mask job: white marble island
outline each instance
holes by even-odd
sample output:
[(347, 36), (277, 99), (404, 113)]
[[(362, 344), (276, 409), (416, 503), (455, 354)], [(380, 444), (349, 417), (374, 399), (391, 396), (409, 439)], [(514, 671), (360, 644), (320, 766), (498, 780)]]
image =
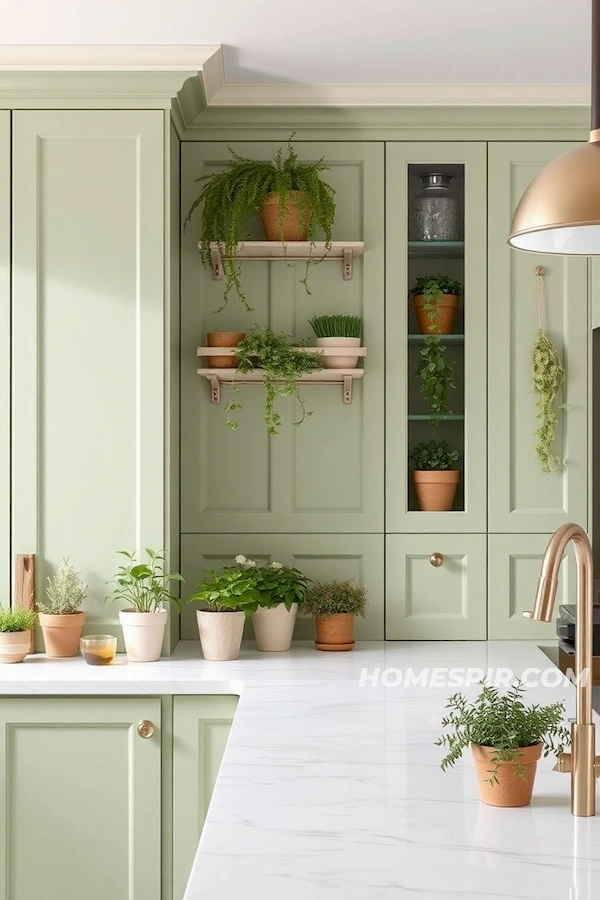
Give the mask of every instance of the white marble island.
[[(173, 658), (157, 663), (90, 668), (81, 659), (51, 662), (36, 656), (22, 665), (1, 667), (0, 694), (9, 695), (240, 693), (241, 698), (184, 900), (231, 900), (237, 896), (257, 900), (390, 900), (401, 897), (429, 900), (479, 898), (487, 900), (591, 900), (600, 896), (600, 818), (576, 819), (569, 814), (569, 777), (551, 771), (552, 760), (540, 762), (532, 807), (510, 811), (480, 805), (471, 757), (445, 775), (438, 769), (442, 751), (434, 745), (449, 687), (360, 687), (361, 670), (439, 667), (511, 668), (517, 676), (529, 667), (547, 669), (549, 661), (533, 642), (449, 643), (362, 643), (350, 654), (317, 653), (308, 645), (298, 645), (289, 654), (261, 654), (249, 645), (235, 663), (211, 663), (200, 660), (197, 644), (180, 645)], [(565, 697), (568, 716), (574, 713), (574, 689), (561, 686), (531, 689), (528, 697), (545, 703)]]

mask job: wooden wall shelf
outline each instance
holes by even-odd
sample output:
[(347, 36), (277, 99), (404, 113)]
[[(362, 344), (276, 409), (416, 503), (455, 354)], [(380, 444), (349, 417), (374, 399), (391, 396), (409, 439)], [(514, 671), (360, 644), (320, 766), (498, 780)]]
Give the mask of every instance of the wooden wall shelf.
[[(221, 384), (263, 384), (263, 369), (254, 369), (251, 373), (243, 374), (238, 373), (237, 369), (216, 368), (199, 368), (196, 373), (209, 380), (211, 388), (211, 399), (213, 403), (221, 403)], [(352, 404), (352, 387), (354, 379), (361, 379), (364, 374), (364, 369), (325, 369), (304, 374), (298, 379), (298, 383), (307, 384), (334, 384), (341, 385), (344, 404)]]
[[(284, 245), (277, 241), (249, 241), (238, 243), (235, 255), (235, 259), (247, 261), (323, 261), (338, 260), (342, 262), (343, 280), (351, 280), (353, 272), (353, 259), (364, 253), (364, 241), (333, 241), (327, 249), (325, 242), (288, 242)], [(223, 279), (223, 259), (222, 246), (218, 243), (210, 242), (213, 279), (219, 281)], [(202, 242), (197, 246), (202, 249)]]

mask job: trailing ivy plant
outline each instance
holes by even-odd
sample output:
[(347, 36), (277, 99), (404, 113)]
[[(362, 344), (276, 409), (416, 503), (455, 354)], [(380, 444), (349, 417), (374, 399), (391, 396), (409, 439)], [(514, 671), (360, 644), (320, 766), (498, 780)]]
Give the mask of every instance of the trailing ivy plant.
[(565, 707), (563, 702), (556, 702), (547, 706), (536, 704), (526, 706), (524, 702), (525, 686), (518, 679), (508, 690), (506, 694), (501, 694), (497, 688), (483, 682), (479, 695), (472, 701), (461, 692), (449, 697), (445, 707), (451, 711), (442, 720), (442, 727), (448, 730), (435, 743), (448, 751), (440, 764), (443, 771), (455, 765), (470, 743), (492, 748), (496, 751), (492, 758), (493, 768), (489, 772), (490, 778), (486, 780), (493, 784), (498, 783), (497, 774), (500, 764), (504, 762), (514, 762), (517, 776), (525, 777), (525, 768), (519, 765), (519, 750), (539, 743), (543, 743), (543, 753), (545, 757), (552, 753), (558, 756), (570, 742), (569, 732), (562, 723)]
[(448, 394), (450, 389), (455, 387), (454, 380), (454, 364), (446, 358), (446, 348), (438, 335), (428, 335), (420, 352), (421, 359), (416, 374), (420, 382), (420, 389), (427, 403), (434, 429), (440, 420), (451, 413), (448, 403)]
[(440, 441), (431, 440), (427, 443), (423, 442), (415, 446), (410, 456), (415, 465), (415, 469), (422, 471), (433, 471), (452, 470), (459, 457), (459, 451), (450, 449), (446, 440)]
[(460, 282), (449, 278), (446, 274), (438, 273), (433, 276), (425, 276), (417, 278), (415, 285), (412, 291), (413, 295), (422, 295), (424, 299), (423, 305), (423, 309), (429, 319), (428, 331), (433, 333), (436, 329), (437, 315), (444, 294), (449, 295), (460, 295), (462, 288)]
[[(270, 327), (262, 328), (255, 326), (235, 348), (235, 355), (238, 361), (238, 373), (243, 374), (251, 374), (256, 367), (262, 369), (265, 394), (265, 414), (264, 419), (266, 430), (269, 435), (276, 435), (281, 424), (281, 416), (273, 410), (276, 397), (291, 396), (298, 400), (301, 410), (301, 417), (293, 425), (300, 425), (311, 412), (307, 411), (303, 400), (299, 393), (297, 381), (303, 374), (323, 369), (322, 354), (318, 352), (306, 352), (300, 349), (306, 343), (300, 342), (291, 343), (291, 339), (287, 334), (274, 332)], [(227, 424), (234, 430), (239, 426), (233, 419), (233, 413), (242, 409), (241, 394), (238, 383), (233, 380), (233, 397), (226, 407)]]
[(561, 457), (553, 451), (559, 412), (567, 407), (557, 400), (565, 379), (565, 373), (557, 351), (547, 333), (539, 328), (533, 346), (532, 359), (533, 391), (537, 398), (536, 402), (538, 426), (535, 432), (536, 442), (535, 452), (544, 473), (555, 471), (564, 463)]
[[(336, 207), (333, 188), (321, 179), (321, 173), (329, 169), (322, 158), (314, 162), (300, 162), (292, 144), (293, 133), (287, 143), (287, 156), (281, 146), (272, 161), (256, 160), (241, 156), (229, 147), (232, 158), (220, 170), (195, 179), (203, 185), (199, 195), (192, 204), (184, 224), (184, 231), (197, 208), (202, 205), (200, 249), (202, 263), (206, 269), (211, 267), (210, 242), (221, 244), (225, 285), (223, 308), (227, 303), (231, 292), (235, 291), (247, 310), (251, 309), (241, 285), (241, 267), (235, 256), (237, 244), (248, 239), (248, 224), (250, 219), (256, 216), (261, 204), (271, 192), (278, 192), (278, 211), (281, 230), (288, 201), (292, 191), (303, 191), (306, 197), (306, 205), (299, 204), (301, 223), (307, 226), (308, 239), (313, 246), (319, 231), (323, 232), (326, 248), (330, 248)], [(320, 256), (309, 261), (302, 281), (308, 293), (307, 275), (309, 262), (319, 262)], [(301, 222), (304, 215), (308, 221)]]

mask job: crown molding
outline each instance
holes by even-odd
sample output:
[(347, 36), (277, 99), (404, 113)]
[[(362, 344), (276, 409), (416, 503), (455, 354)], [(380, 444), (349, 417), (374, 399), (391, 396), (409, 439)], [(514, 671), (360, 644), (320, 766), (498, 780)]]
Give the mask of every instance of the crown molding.
[(0, 45), (0, 71), (23, 72), (66, 72), (70, 71), (83, 72), (180, 71), (199, 72), (215, 54), (220, 55), (220, 45)]

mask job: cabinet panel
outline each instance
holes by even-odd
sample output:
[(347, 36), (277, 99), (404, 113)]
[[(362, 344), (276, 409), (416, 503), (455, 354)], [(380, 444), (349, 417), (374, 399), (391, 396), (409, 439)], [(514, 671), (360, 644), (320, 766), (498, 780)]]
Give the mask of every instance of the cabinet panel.
[[(364, 618), (356, 618), (355, 629), (357, 640), (382, 640), (384, 636), (383, 619), (384, 611), (384, 584), (383, 535), (333, 535), (325, 534), (303, 535), (222, 535), (183, 535), (181, 545), (182, 574), (189, 590), (199, 581), (200, 569), (205, 567), (219, 569), (232, 564), (236, 554), (243, 554), (261, 564), (275, 560), (298, 568), (310, 578), (324, 581), (352, 579), (366, 587), (368, 594), (368, 603)], [(195, 612), (196, 604), (188, 604), (181, 611), (182, 639), (199, 640)], [(293, 637), (297, 640), (314, 640), (315, 635), (313, 618), (299, 613)], [(252, 625), (248, 622), (245, 637), (253, 639)]]
[(5, 603), (10, 594), (10, 523), (11, 519), (10, 504), (10, 317), (11, 267), (10, 252), (11, 232), (10, 211), (11, 205), (10, 164), (10, 139), (11, 113), (5, 110), (0, 110), (0, 595)]
[[(49, 699), (18, 698), (0, 701), (0, 807), (5, 812), (0, 821), (0, 900), (79, 900), (83, 896), (90, 900), (160, 900), (161, 816), (160, 785), (161, 771), (160, 700), (155, 698)], [(152, 739), (138, 737), (136, 725), (143, 718), (151, 719), (157, 727)]]
[[(182, 532), (383, 532), (383, 329), (384, 277), (383, 144), (298, 142), (294, 145), (303, 160), (324, 156), (331, 169), (323, 176), (336, 190), (337, 211), (333, 239), (365, 240), (365, 256), (355, 259), (352, 281), (343, 281), (340, 261), (311, 266), (309, 273), (310, 296), (299, 281), (304, 276), (304, 263), (242, 262), (242, 282), (254, 311), (249, 314), (234, 295), (223, 312), (215, 313), (222, 302), (223, 282), (213, 281), (211, 272), (203, 271), (197, 246), (201, 213), (197, 213), (182, 238), (182, 413), (181, 472), (186, 489), (182, 497)], [(343, 405), (340, 385), (304, 385), (300, 390), (312, 415), (296, 428), (290, 422), (299, 414), (287, 397), (276, 401), (284, 419), (278, 437), (265, 436), (263, 418), (264, 393), (260, 386), (242, 386), (243, 411), (236, 417), (240, 427), (234, 433), (226, 427), (224, 406), (231, 396), (231, 387), (223, 386), (221, 404), (211, 404), (208, 382), (197, 376), (196, 349), (210, 329), (248, 331), (256, 322), (303, 339), (314, 337), (308, 321), (315, 314), (361, 314), (364, 324), (364, 342), (368, 349), (364, 381), (354, 383), (352, 405)], [(220, 168), (230, 157), (225, 143), (186, 142), (182, 147), (182, 214), (184, 218), (199, 188), (195, 179)], [(278, 143), (232, 143), (236, 152), (256, 158), (273, 158)], [(250, 223), (255, 238), (262, 237), (259, 224)]]
[(13, 218), (13, 551), (37, 553), (38, 590), (63, 555), (69, 555), (89, 583), (86, 630), (120, 633), (114, 608), (104, 606), (105, 583), (116, 569), (115, 549), (164, 545), (164, 279), (163, 248), (164, 218), (164, 115), (162, 111), (19, 111), (14, 114), (13, 188), (15, 199)]
[[(486, 535), (453, 535), (449, 534), (413, 535), (390, 534), (386, 540), (386, 638), (394, 640), (486, 640)], [(436, 568), (431, 558), (435, 553), (443, 555), (443, 563)]]
[[(490, 144), (489, 213), (489, 524), (490, 532), (551, 532), (566, 521), (575, 521), (587, 528), (588, 500), (588, 306), (587, 260), (511, 251), (506, 242), (513, 211), (527, 186), (545, 164), (574, 145), (565, 143), (514, 143)], [(535, 398), (532, 393), (531, 352), (538, 325), (535, 267), (545, 266), (543, 323), (561, 354), (566, 374), (564, 397), (567, 409), (561, 414), (555, 447), (567, 465), (551, 475), (543, 474), (534, 453), (537, 424)]]
[(554, 621), (558, 615), (559, 605), (576, 602), (576, 565), (571, 547), (562, 562), (553, 619), (550, 624), (522, 618), (522, 612), (533, 608), (542, 559), (551, 535), (529, 534), (514, 535), (489, 535), (489, 546), (488, 631), (490, 640), (510, 640), (514, 639), (535, 640), (543, 639), (556, 640), (556, 631)]
[(239, 698), (232, 696), (179, 696), (174, 698), (173, 747), (173, 900), (182, 900), (197, 849), (201, 831), (211, 798)]

